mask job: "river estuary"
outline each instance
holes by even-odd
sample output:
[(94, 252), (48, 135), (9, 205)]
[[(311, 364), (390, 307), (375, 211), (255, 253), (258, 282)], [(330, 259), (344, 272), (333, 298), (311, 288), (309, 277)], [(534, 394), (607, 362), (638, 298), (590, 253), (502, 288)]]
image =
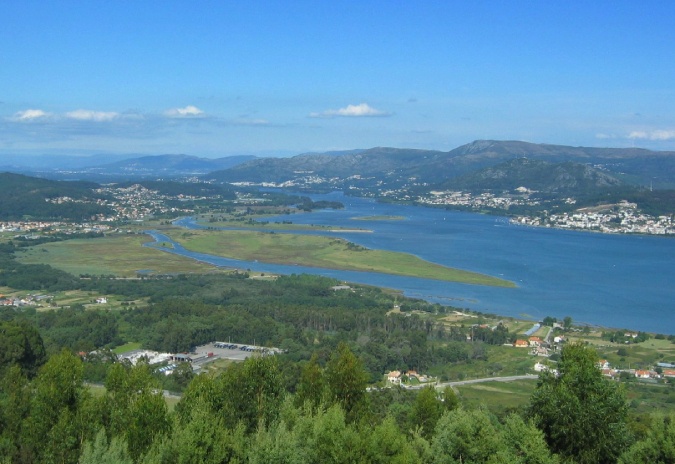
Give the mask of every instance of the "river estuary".
[[(571, 316), (575, 322), (611, 327), (671, 334), (675, 333), (675, 242), (672, 238), (616, 235), (516, 226), (499, 217), (421, 207), (378, 203), (368, 199), (347, 197), (338, 192), (327, 195), (311, 195), (312, 199), (338, 201), (346, 206), (341, 210), (324, 210), (269, 219), (269, 222), (291, 220), (296, 224), (328, 225), (350, 229), (369, 229), (372, 233), (341, 231), (320, 233), (340, 237), (365, 247), (411, 253), (432, 262), (491, 275), (513, 281), (519, 286), (514, 289), (478, 286), (364, 272), (343, 271), (233, 260), (186, 251), (176, 243), (172, 252), (217, 265), (277, 274), (310, 273), (333, 277), (341, 280), (398, 289), (408, 296), (474, 310), (539, 320), (548, 315), (560, 318)], [(403, 220), (357, 220), (369, 216), (401, 216)], [(200, 227), (190, 218), (184, 218), (175, 224), (189, 228)], [(170, 241), (167, 237), (151, 232), (156, 241)]]

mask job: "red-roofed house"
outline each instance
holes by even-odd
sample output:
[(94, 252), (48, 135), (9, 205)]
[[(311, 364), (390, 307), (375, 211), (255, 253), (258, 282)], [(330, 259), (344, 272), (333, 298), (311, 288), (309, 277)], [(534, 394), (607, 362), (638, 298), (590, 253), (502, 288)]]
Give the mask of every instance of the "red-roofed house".
[(530, 346), (540, 346), (543, 342), (541, 338), (537, 336), (530, 336), (528, 340)]
[(528, 341), (520, 339), (517, 339), (514, 343), (514, 347), (522, 347), (526, 348), (530, 346), (529, 345)]

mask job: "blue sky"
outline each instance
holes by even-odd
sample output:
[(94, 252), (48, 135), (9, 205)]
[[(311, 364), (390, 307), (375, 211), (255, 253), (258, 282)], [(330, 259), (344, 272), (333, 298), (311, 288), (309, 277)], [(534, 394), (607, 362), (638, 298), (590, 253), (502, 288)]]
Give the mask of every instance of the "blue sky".
[(240, 154), (287, 155), (305, 152), (385, 146), (448, 150), (477, 139), (520, 140), (578, 146), (640, 147), (675, 151), (675, 2), (669, 1), (418, 1), (211, 1), (0, 1), (0, 154), (149, 154), (180, 153), (210, 157)]

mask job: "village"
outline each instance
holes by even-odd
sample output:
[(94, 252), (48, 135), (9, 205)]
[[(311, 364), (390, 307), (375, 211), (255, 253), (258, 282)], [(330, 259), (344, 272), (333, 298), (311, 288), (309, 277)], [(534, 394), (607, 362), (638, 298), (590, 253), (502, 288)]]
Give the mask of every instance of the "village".
[[(659, 235), (675, 235), (675, 223), (671, 216), (650, 216), (639, 211), (636, 204), (623, 201), (617, 204), (607, 205), (590, 208), (581, 208), (572, 212), (555, 213), (544, 211), (538, 215), (516, 216), (510, 219), (510, 224), (540, 227), (593, 231), (603, 233)], [(514, 206), (533, 206), (541, 203), (528, 197), (529, 192), (524, 186), (516, 190), (523, 196), (511, 195), (498, 196), (491, 193), (483, 193), (475, 195), (468, 192), (454, 191), (446, 191), (442, 192), (432, 191), (430, 196), (421, 196), (416, 201), (421, 204), (439, 206), (448, 205), (464, 207), (474, 209), (489, 208), (507, 211)], [(575, 200), (567, 199), (566, 204), (574, 204)]]

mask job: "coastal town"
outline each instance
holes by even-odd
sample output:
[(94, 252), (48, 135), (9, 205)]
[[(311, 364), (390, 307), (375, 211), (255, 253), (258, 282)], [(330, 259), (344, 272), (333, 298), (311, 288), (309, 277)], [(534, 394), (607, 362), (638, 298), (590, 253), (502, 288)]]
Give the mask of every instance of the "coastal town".
[[(520, 215), (509, 218), (510, 223), (519, 225), (599, 232), (604, 233), (658, 235), (675, 235), (675, 223), (672, 216), (652, 216), (642, 213), (634, 202), (621, 201), (615, 204), (610, 204), (589, 208), (582, 208), (569, 212), (557, 213), (545, 210), (535, 215)], [(417, 204), (435, 206), (454, 206), (478, 211), (487, 208), (506, 211), (515, 206), (534, 206), (540, 204), (539, 200), (530, 199), (526, 188), (522, 187), (517, 190), (521, 195), (508, 195), (500, 196), (490, 193), (472, 194), (468, 192), (454, 191), (438, 192), (434, 191), (429, 195), (421, 196), (416, 199)], [(575, 203), (575, 199), (567, 198), (564, 203), (572, 205)]]
[[(371, 190), (359, 188), (355, 184), (345, 188), (347, 194), (410, 204), (509, 215), (509, 223), (517, 225), (587, 231), (616, 234), (675, 235), (675, 221), (672, 215), (653, 216), (640, 211), (636, 204), (625, 201), (593, 207), (581, 208), (572, 211), (556, 212), (554, 208), (546, 208), (546, 203), (534, 196), (535, 192), (523, 186), (519, 187), (512, 193), (504, 193), (498, 194), (490, 192), (475, 193), (467, 191), (432, 191), (420, 194), (411, 193), (420, 185), (413, 183), (400, 188)], [(306, 175), (295, 179), (279, 183), (271, 182), (237, 182), (237, 186), (273, 188), (308, 189), (329, 186), (334, 189), (340, 189), (343, 181), (351, 181), (355, 183), (366, 179), (356, 175), (344, 180), (324, 178), (316, 175)], [(512, 215), (514, 210), (522, 207), (534, 209), (537, 213)], [(578, 201), (570, 197), (562, 200), (564, 206), (573, 207)]]
[[(97, 215), (79, 223), (60, 221), (19, 220), (0, 222), (0, 232), (17, 232), (27, 239), (34, 239), (39, 237), (36, 233), (60, 233), (68, 235), (78, 233), (105, 233), (119, 231), (113, 224), (118, 225), (159, 216), (172, 215), (176, 216), (193, 214), (194, 209), (186, 207), (177, 207), (168, 203), (179, 201), (183, 202), (189, 200), (193, 201), (204, 200), (210, 198), (185, 195), (165, 195), (137, 184), (127, 187), (103, 186), (95, 192), (105, 194), (108, 199), (104, 200), (91, 200), (100, 205), (109, 207), (112, 212), (107, 215)], [(45, 200), (53, 203), (84, 202), (67, 197), (59, 197)]]

